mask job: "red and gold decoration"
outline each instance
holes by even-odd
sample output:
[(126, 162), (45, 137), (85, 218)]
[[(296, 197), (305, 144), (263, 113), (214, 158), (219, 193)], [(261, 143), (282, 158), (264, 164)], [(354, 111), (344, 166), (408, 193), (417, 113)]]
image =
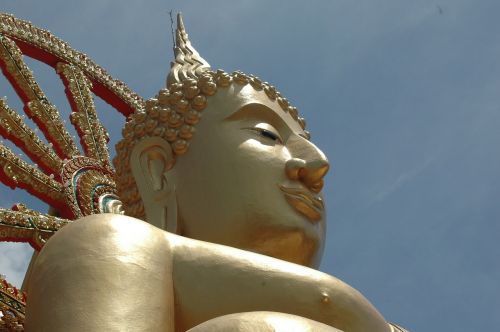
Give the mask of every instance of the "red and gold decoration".
[[(110, 77), (104, 70), (93, 62), (84, 54), (73, 49), (47, 31), (33, 26), (30, 22), (18, 19), (8, 14), (0, 14), (0, 67), (23, 103), (24, 116), (10, 107), (5, 99), (0, 99), (0, 135), (18, 147), (32, 162), (28, 162), (21, 156), (16, 154), (6, 145), (0, 143), (0, 181), (9, 187), (23, 189), (49, 205), (54, 213), (45, 214), (29, 209), (21, 203), (9, 209), (0, 209), (0, 241), (27, 242), (37, 251), (41, 249), (46, 241), (59, 229), (73, 220), (91, 214), (109, 212), (121, 213), (121, 209), (116, 190), (114, 170), (111, 166), (108, 148), (108, 134), (98, 119), (94, 102), (94, 94), (110, 104), (119, 112), (126, 116), (143, 107), (144, 101), (123, 83)], [(67, 98), (71, 107), (69, 122), (75, 127), (83, 152), (79, 149), (77, 140), (66, 130), (66, 121), (40, 88), (33, 73), (24, 60), (25, 56), (38, 60), (54, 68), (64, 84)], [(21, 331), (24, 317), (25, 294), (0, 278), (0, 331)], [(37, 126), (34, 130), (25, 122), (27, 116)]]

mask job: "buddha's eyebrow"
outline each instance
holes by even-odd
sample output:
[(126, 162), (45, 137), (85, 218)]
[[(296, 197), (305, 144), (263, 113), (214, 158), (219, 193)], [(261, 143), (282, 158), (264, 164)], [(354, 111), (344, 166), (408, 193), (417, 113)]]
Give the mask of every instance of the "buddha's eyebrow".
[(285, 120), (272, 109), (263, 104), (257, 103), (251, 103), (245, 105), (224, 119), (230, 121), (245, 120), (250, 119), (261, 120), (269, 123), (275, 126), (289, 128), (289, 127)]

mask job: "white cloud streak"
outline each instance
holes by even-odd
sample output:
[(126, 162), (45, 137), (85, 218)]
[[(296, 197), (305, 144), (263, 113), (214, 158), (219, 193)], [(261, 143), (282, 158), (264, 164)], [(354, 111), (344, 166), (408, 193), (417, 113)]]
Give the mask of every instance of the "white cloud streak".
[(22, 243), (0, 243), (0, 274), (5, 275), (7, 280), (14, 285), (18, 287), (21, 287), (33, 250), (29, 245)]
[(435, 158), (430, 158), (421, 164), (417, 166), (412, 169), (402, 173), (390, 184), (386, 185), (383, 189), (376, 193), (372, 201), (368, 205), (367, 207), (371, 205), (382, 201), (386, 199), (390, 195), (394, 193), (403, 186), (408, 184), (413, 181), (415, 177), (416, 177), (423, 172), (434, 162)]

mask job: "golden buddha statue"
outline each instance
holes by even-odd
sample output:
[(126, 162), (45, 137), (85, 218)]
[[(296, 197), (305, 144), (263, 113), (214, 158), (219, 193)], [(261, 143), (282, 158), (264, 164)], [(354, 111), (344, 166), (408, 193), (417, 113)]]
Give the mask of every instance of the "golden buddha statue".
[[(154, 98), (143, 102), (123, 85), (112, 81), (90, 62), (74, 53), (70, 59), (53, 46), (49, 49), (58, 61), (52, 61), (66, 84), (68, 97), (75, 109), (71, 119), (80, 135), (85, 156), (78, 155), (76, 146), (62, 144), (65, 134), (51, 138), (61, 126), (47, 129), (49, 140), (58, 143), (53, 150), (32, 148), (36, 139), (27, 133), (18, 139), (41, 168), (59, 171), (56, 177), (29, 170), (4, 147), (1, 162), (6, 183), (23, 188), (49, 202), (53, 208), (53, 215), (42, 215), (19, 205), (13, 210), (1, 210), (3, 238), (27, 241), (42, 251), (34, 257), (26, 278), (27, 307), (24, 328), (28, 331), (405, 331), (396, 325), (388, 324), (376, 309), (357, 291), (340, 280), (316, 270), (321, 258), (325, 237), (325, 210), (321, 194), (323, 179), (329, 168), (328, 160), (312, 142), (296, 109), (272, 86), (251, 75), (212, 70), (191, 45), (179, 14), (176, 34), (175, 55), (165, 88)], [(120, 110), (128, 109), (130, 116), (123, 130), (123, 139), (117, 144), (113, 170), (108, 160), (105, 131), (95, 118), (90, 90)], [(11, 53), (0, 51), (4, 70), (26, 95), (35, 83), (8, 66), (16, 49), (2, 32), (2, 46)], [(39, 93), (27, 98), (35, 123), (40, 110), (50, 109)], [(26, 33), (9, 35), (28, 53)], [(22, 308), (1, 309), (15, 317), (24, 315)], [(34, 186), (33, 173), (53, 187)], [(31, 54), (50, 64), (50, 55), (35, 52)], [(15, 117), (4, 102), (0, 113)], [(0, 17), (0, 23), (20, 21), (10, 17)], [(15, 141), (15, 133), (4, 134), (0, 127), (1, 134)], [(16, 291), (11, 291), (11, 297), (22, 303)]]

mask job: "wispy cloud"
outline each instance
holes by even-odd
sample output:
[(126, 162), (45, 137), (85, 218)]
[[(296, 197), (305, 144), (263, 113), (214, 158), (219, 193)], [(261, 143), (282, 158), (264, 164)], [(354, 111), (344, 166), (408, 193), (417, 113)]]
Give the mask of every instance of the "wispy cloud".
[(431, 157), (415, 167), (414, 168), (402, 173), (398, 176), (397, 176), (393, 182), (387, 185), (378, 192), (369, 203), (367, 207), (371, 205), (382, 201), (405, 185), (412, 181), (414, 178), (420, 174), (426, 169), (435, 161), (436, 157)]
[(27, 269), (33, 251), (29, 245), (21, 243), (0, 243), (0, 274), (5, 275), (8, 281), (16, 286), (20, 287), (24, 278), (24, 275)]

